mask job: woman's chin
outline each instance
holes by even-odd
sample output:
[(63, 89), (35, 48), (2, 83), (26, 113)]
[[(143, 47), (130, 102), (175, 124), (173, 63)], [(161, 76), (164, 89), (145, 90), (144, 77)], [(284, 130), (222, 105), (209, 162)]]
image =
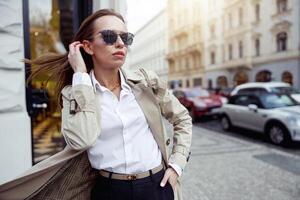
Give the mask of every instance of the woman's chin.
[(114, 68), (119, 68), (126, 62), (124, 60), (120, 60), (118, 61), (114, 61), (114, 63), (112, 63), (111, 67)]
[(118, 69), (125, 63), (123, 62), (115, 62), (108, 64), (105, 66), (103, 66), (107, 69), (114, 70), (114, 69)]

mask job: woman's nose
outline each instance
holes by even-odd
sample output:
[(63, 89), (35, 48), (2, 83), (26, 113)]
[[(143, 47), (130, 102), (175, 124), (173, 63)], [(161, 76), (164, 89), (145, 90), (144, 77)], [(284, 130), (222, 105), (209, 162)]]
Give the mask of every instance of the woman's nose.
[(120, 47), (118, 48), (123, 47), (125, 46), (125, 45), (120, 36), (118, 35), (116, 43), (115, 42), (116, 47)]

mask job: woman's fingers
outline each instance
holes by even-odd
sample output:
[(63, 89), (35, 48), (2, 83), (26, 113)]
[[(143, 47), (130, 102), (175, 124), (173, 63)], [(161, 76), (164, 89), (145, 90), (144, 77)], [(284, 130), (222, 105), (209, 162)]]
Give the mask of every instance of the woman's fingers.
[(72, 43), (69, 45), (69, 52), (70, 54), (74, 54), (75, 52), (75, 46), (82, 43), (78, 42), (80, 41), (76, 41)]
[(83, 44), (79, 43), (80, 44), (76, 44), (75, 47), (76, 52), (79, 52), (80, 48), (83, 47)]
[(168, 168), (165, 172), (164, 176), (160, 184), (161, 187), (164, 187), (166, 185), (167, 181), (171, 184), (172, 188), (175, 188), (176, 183), (178, 176), (174, 169), (172, 168)]
[(74, 71), (74, 72), (78, 72), (78, 71), (82, 72), (86, 72), (87, 71), (84, 60), (83, 59), (80, 50), (80, 48), (84, 45), (79, 42), (80, 41), (75, 41), (69, 45), (69, 50), (68, 59), (70, 64)]

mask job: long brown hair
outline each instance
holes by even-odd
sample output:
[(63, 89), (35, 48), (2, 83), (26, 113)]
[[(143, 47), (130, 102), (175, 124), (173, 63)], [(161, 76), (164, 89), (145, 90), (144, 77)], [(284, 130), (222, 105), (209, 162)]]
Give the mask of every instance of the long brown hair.
[[(45, 81), (46, 85), (50, 79), (55, 81), (57, 83), (54, 90), (55, 97), (57, 101), (61, 106), (61, 90), (67, 85), (71, 85), (72, 83), (73, 70), (71, 66), (68, 61), (68, 52), (64, 54), (48, 53), (43, 55), (32, 60), (24, 59), (24, 62), (28, 64), (37, 66), (30, 75), (27, 80), (27, 84), (34, 78), (40, 74), (48, 74), (49, 78)], [(94, 21), (99, 18), (105, 16), (110, 15), (115, 16), (122, 20), (125, 24), (124, 18), (118, 13), (112, 9), (102, 9), (97, 11), (85, 19), (81, 24), (78, 31), (74, 35), (72, 42), (77, 41), (90, 40), (91, 42), (92, 35), (94, 31)], [(87, 69), (88, 73), (93, 67), (93, 63), (91, 55), (87, 54), (83, 49), (80, 49), (83, 58), (85, 62)]]

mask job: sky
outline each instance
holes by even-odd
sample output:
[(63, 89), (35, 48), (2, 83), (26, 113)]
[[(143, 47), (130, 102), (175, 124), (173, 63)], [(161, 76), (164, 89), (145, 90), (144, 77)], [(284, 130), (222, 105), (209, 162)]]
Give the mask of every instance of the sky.
[(128, 31), (134, 33), (138, 30), (150, 20), (164, 8), (166, 4), (166, 0), (127, 0), (127, 21)]

